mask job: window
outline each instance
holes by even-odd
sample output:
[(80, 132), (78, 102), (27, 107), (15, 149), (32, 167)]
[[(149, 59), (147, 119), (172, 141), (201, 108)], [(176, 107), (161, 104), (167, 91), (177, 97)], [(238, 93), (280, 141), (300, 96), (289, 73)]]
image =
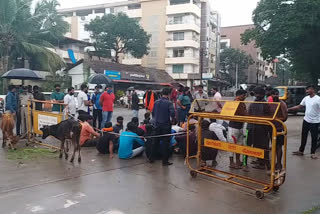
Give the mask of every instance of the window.
[(113, 14), (114, 12), (114, 8), (110, 8), (110, 13)]
[(174, 49), (173, 52), (173, 57), (184, 57), (184, 49)]
[(157, 57), (157, 51), (150, 51), (150, 56), (153, 57)]
[(220, 45), (220, 49), (226, 49), (227, 47), (227, 42), (221, 42)]
[(173, 40), (175, 41), (180, 40), (184, 40), (184, 32), (174, 32), (173, 35)]
[(177, 16), (173, 17), (173, 24), (182, 24), (183, 17), (181, 16)]
[(184, 66), (182, 65), (174, 65), (172, 66), (173, 70), (173, 73), (183, 73)]
[(85, 21), (86, 17), (85, 16), (81, 16), (81, 20), (84, 21)]
[(141, 4), (130, 4), (132, 5), (128, 5), (128, 10), (139, 9), (141, 8)]

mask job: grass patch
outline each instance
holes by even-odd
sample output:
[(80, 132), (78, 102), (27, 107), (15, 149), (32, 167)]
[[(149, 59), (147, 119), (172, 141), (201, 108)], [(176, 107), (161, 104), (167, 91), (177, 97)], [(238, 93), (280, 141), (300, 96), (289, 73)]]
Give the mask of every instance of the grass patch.
[(302, 214), (312, 214), (318, 212), (316, 211), (320, 211), (320, 205), (316, 205), (318, 206), (313, 206), (313, 207), (306, 211), (302, 212)]
[(26, 149), (21, 149), (13, 150), (9, 150), (7, 154), (7, 159), (12, 160), (30, 160), (42, 158), (57, 158), (59, 154), (57, 153), (59, 152), (53, 152), (53, 151), (48, 149), (34, 148), (28, 148)]

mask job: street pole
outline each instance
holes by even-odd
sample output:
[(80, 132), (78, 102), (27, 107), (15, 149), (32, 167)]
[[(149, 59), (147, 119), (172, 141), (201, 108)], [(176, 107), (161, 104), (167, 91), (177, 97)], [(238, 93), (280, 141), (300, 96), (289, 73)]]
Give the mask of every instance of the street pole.
[(200, 82), (201, 80), (200, 85), (202, 85), (202, 84), (203, 76), (202, 78), (203, 70), (203, 57), (204, 53), (203, 52), (203, 48), (201, 48), (200, 51)]
[(235, 83), (236, 89), (238, 89), (238, 68), (239, 66), (237, 62), (236, 67), (236, 85)]

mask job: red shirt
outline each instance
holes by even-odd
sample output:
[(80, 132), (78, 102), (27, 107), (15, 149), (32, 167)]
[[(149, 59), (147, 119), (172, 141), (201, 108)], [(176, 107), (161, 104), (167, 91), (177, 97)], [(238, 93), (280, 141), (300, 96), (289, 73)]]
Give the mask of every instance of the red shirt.
[(113, 108), (115, 97), (114, 93), (108, 94), (110, 93), (105, 92), (101, 95), (100, 100), (102, 103), (102, 111), (106, 111), (113, 112)]

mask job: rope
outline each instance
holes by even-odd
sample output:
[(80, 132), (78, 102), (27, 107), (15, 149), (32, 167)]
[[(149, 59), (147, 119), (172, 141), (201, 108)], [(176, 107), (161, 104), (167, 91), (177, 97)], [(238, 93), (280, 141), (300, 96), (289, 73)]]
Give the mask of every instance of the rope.
[[(125, 135), (113, 132), (110, 132), (104, 131), (100, 129), (93, 127), (93, 129), (99, 132), (103, 133), (107, 133), (118, 136), (122, 136), (136, 138), (142, 138), (146, 139), (153, 138), (168, 137), (186, 134), (188, 132), (182, 132), (170, 134), (157, 135), (149, 136), (139, 136)], [(72, 115), (68, 114), (69, 117), (71, 117), (79, 122), (83, 122), (78, 119), (77, 119)]]

